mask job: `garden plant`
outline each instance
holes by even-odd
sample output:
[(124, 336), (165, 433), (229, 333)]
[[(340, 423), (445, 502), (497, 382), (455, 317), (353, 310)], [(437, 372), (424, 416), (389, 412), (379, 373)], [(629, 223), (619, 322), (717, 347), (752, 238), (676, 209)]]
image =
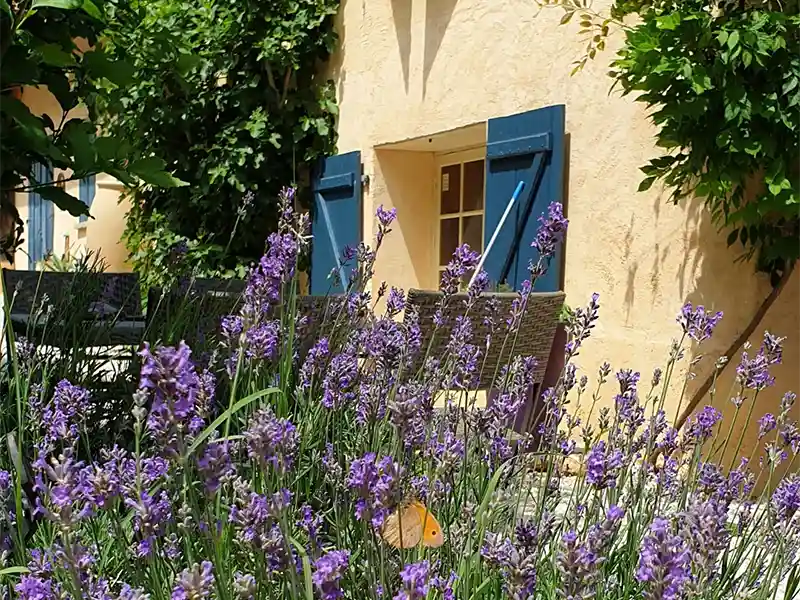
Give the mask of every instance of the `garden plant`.
[[(402, 290), (371, 282), (374, 259), (395, 218), (395, 212), (378, 209), (375, 245), (344, 252), (352, 277), (345, 295), (329, 298), (323, 316), (309, 320), (298, 311), (297, 263), (309, 242), (307, 217), (293, 212), (294, 191), (282, 192), (279, 231), (270, 235), (265, 256), (252, 268), (236, 312), (222, 318), (219, 338), (196, 354), (183, 342), (142, 344), (140, 379), (131, 401), (131, 441), (96, 450), (92, 441), (93, 392), (66, 380), (53, 380), (37, 361), (44, 348), (12, 353), (2, 432), (3, 558), (0, 580), (7, 595), (28, 600), (71, 599), (153, 600), (338, 599), (669, 599), (796, 598), (800, 574), (795, 562), (800, 541), (800, 477), (777, 474), (794, 466), (800, 445), (794, 393), (786, 393), (779, 414), (759, 416), (764, 450), (739, 459), (743, 439), (719, 428), (722, 408), (733, 398), (738, 419), (750, 418), (761, 390), (776, 385), (769, 368), (780, 361), (782, 339), (767, 333), (760, 349), (742, 354), (732, 395), (713, 394), (680, 433), (664, 408), (691, 346), (708, 340), (721, 316), (689, 305), (678, 311), (675, 340), (663, 365), (648, 375), (605, 363), (594, 378), (579, 374), (580, 351), (588, 343), (601, 311), (599, 296), (570, 312), (564, 366), (556, 385), (537, 393), (535, 431), (518, 434), (508, 428), (529, 397), (533, 365), (549, 357), (516, 356), (494, 372), (496, 394), (482, 407), (476, 388), (491, 344), (514, 346), (535, 278), (545, 270), (568, 225), (557, 203), (551, 206), (533, 243), (540, 255), (510, 314), (477, 314), (474, 307), (489, 279), (480, 272), (465, 294), (456, 292), (478, 264), (479, 254), (462, 245), (442, 275), (437, 331), (458, 308), (446, 352), (432, 356)], [(487, 319), (491, 336), (473, 335), (478, 319)], [(577, 455), (583, 466), (573, 476), (566, 467)]]

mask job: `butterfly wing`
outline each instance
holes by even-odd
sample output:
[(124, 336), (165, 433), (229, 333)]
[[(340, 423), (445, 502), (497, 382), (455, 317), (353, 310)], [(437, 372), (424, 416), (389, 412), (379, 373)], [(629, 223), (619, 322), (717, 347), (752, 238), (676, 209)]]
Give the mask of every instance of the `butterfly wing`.
[(443, 545), (444, 539), (441, 526), (437, 520), (429, 510), (422, 504), (418, 502), (413, 502), (410, 506), (417, 514), (419, 519), (422, 524), (422, 541), (424, 546), (428, 547), (437, 548)]
[(393, 547), (405, 549), (417, 546), (423, 537), (423, 522), (419, 512), (413, 505), (408, 505), (393, 512), (386, 520), (381, 531), (381, 535), (384, 540)]

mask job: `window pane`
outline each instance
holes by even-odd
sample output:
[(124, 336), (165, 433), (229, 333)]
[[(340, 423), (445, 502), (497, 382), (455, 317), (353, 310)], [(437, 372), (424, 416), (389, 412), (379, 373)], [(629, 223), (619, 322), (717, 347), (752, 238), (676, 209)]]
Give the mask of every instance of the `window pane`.
[(462, 217), (462, 243), (468, 243), (471, 249), (481, 252), (483, 248), (483, 216), (481, 215)]
[(459, 218), (451, 218), (440, 220), (440, 266), (447, 265), (451, 259), (453, 254), (458, 246), (459, 242)]
[(450, 214), (459, 212), (460, 208), (461, 176), (461, 165), (457, 164), (444, 167), (442, 167), (441, 172), (440, 191), (441, 189), (441, 214)]
[(484, 160), (480, 160), (464, 163), (464, 188), (463, 211), (482, 210), (484, 203)]

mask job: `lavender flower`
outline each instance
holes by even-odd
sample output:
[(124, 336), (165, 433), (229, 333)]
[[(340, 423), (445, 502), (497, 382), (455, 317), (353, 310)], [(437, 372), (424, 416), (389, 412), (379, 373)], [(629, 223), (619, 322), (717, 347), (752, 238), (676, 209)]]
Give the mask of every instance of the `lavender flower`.
[(791, 475), (784, 478), (776, 488), (771, 499), (771, 506), (779, 522), (788, 524), (800, 509), (800, 478), (796, 475)]
[(405, 295), (402, 289), (391, 287), (386, 302), (387, 316), (395, 316), (404, 310), (406, 301), (405, 300)]
[(623, 453), (618, 449), (611, 450), (607, 448), (605, 441), (599, 440), (589, 452), (587, 456), (587, 466), (586, 481), (591, 485), (597, 489), (603, 489), (615, 487), (617, 474), (623, 463)]
[(349, 565), (349, 552), (345, 550), (334, 550), (328, 552), (317, 560), (314, 566), (314, 571), (312, 575), (312, 581), (314, 585), (318, 590), (321, 596), (322, 600), (337, 600), (344, 597), (341, 588), (341, 579)]
[(136, 500), (132, 499), (126, 499), (126, 505), (133, 509), (134, 515), (133, 526), (140, 540), (137, 546), (137, 556), (144, 557), (150, 556), (154, 550), (153, 545), (156, 539), (164, 535), (168, 523), (172, 518), (172, 511), (168, 495), (164, 491), (153, 497), (146, 491), (142, 491)]
[[(569, 357), (573, 357), (577, 354), (579, 349), (583, 342), (589, 338), (597, 320), (599, 319), (599, 294), (593, 293), (589, 303), (586, 308), (579, 307), (575, 309), (566, 326), (569, 340), (565, 348), (565, 354)], [(605, 380), (611, 369), (607, 363), (604, 363), (600, 370), (601, 382)]]
[(777, 425), (777, 421), (774, 415), (770, 413), (765, 413), (759, 420), (759, 439), (761, 439), (775, 429)]
[(689, 424), (689, 426), (684, 436), (685, 442), (689, 444), (696, 443), (703, 443), (712, 437), (714, 428), (722, 418), (722, 413), (717, 409), (711, 406), (705, 406)]
[(45, 450), (41, 446), (37, 452), (37, 458), (33, 465), (35, 472), (34, 490), (38, 493), (36, 511), (67, 530), (92, 514), (94, 509), (91, 499), (91, 491), (85, 479), (84, 463), (74, 460), (71, 448), (67, 448), (62, 454), (48, 462)]
[(58, 584), (36, 575), (28, 574), (21, 577), (19, 583), (14, 587), (18, 600), (57, 600), (62, 597), (62, 593)]
[(265, 360), (269, 361), (274, 359), (279, 349), (280, 325), (280, 321), (274, 320), (270, 320), (253, 326), (246, 330), (245, 335), (245, 356), (250, 359)]
[(687, 543), (690, 550), (693, 577), (690, 584), (695, 590), (699, 596), (714, 576), (719, 555), (728, 544), (729, 536), (727, 528), (727, 503), (717, 498), (713, 497), (703, 501), (694, 498), (687, 510), (682, 513), (679, 518), (679, 533)]
[(684, 588), (690, 579), (690, 552), (683, 538), (673, 533), (670, 522), (657, 516), (651, 525), (640, 550), (638, 566), (636, 574), (637, 579), (644, 584), (644, 600), (681, 600)]
[(44, 407), (41, 418), (46, 427), (46, 439), (51, 442), (60, 440), (67, 441), (75, 440), (79, 433), (79, 425), (84, 422), (90, 409), (90, 395), (88, 390), (74, 385), (65, 379), (57, 384), (51, 402)]
[(398, 464), (394, 462), (390, 456), (384, 456), (379, 460), (374, 453), (367, 453), (361, 459), (357, 459), (352, 462), (347, 480), (347, 485), (357, 496), (355, 515), (358, 520), (370, 522), (376, 528), (381, 527), (389, 512), (396, 505), (401, 470)]
[(463, 276), (473, 270), (479, 262), (480, 254), (470, 249), (469, 244), (463, 244), (456, 249), (451, 260), (442, 272), (440, 288), (444, 293), (446, 297), (453, 295), (459, 290)]
[(275, 232), (268, 237), (267, 252), (255, 267), (251, 269), (243, 296), (242, 315), (249, 323), (258, 323), (262, 316), (269, 312), (271, 306), (280, 300), (283, 284), (293, 277), (299, 249), (299, 244), (296, 234)]
[(236, 596), (237, 600), (253, 600), (257, 591), (257, 584), (255, 578), (249, 574), (244, 574), (240, 572), (236, 572), (234, 575), (233, 590)]
[(722, 312), (713, 313), (705, 310), (704, 306), (700, 305), (694, 308), (691, 303), (686, 302), (676, 320), (681, 326), (686, 335), (697, 342), (700, 343), (710, 338), (714, 329), (723, 316)]
[(554, 256), (557, 249), (563, 240), (568, 226), (568, 221), (563, 215), (563, 207), (559, 202), (554, 202), (549, 205), (547, 216), (543, 215), (539, 217), (540, 226), (535, 239), (531, 245), (540, 253), (540, 261), (550, 259)]
[(456, 436), (454, 432), (448, 429), (439, 437), (430, 439), (428, 446), (428, 453), (434, 460), (438, 472), (445, 474), (449, 474), (453, 473), (463, 460), (465, 453), (465, 448), (464, 441)]
[(413, 448), (424, 444), (426, 437), (425, 426), (432, 416), (433, 408), (432, 398), (426, 388), (419, 384), (413, 382), (408, 385), (401, 386), (397, 392), (394, 401), (389, 405), (390, 421), (397, 428), (399, 436), (404, 442), (406, 448)]
[(298, 440), (298, 436), (296, 428), (289, 420), (277, 418), (270, 408), (263, 408), (256, 412), (250, 422), (248, 430), (244, 434), (247, 441), (249, 456), (265, 466), (269, 465), (280, 473), (284, 473), (292, 468), (294, 463)]
[(401, 583), (401, 587), (397, 594), (393, 597), (393, 600), (425, 600), (430, 589), (430, 583), (431, 577), (429, 561), (421, 561), (421, 562), (405, 565), (400, 573)]
[(238, 315), (229, 315), (222, 318), (221, 323), (221, 329), (222, 335), (230, 342), (235, 342), (244, 331), (244, 325), (242, 317)]
[(310, 389), (312, 377), (319, 374), (325, 360), (329, 354), (329, 343), (327, 338), (321, 337), (309, 351), (301, 368), (300, 375), (301, 385), (302, 389), (306, 390)]
[(148, 427), (167, 456), (176, 457), (181, 453), (184, 436), (198, 432), (205, 425), (196, 410), (196, 402), (200, 387), (200, 380), (190, 359), (191, 350), (182, 341), (178, 347), (159, 347), (153, 353), (147, 343), (140, 354), (143, 358), (140, 383), (140, 389), (149, 391), (153, 398), (151, 410), (147, 422)]
[(745, 388), (760, 390), (773, 386), (775, 381), (769, 370), (770, 366), (782, 363), (782, 346), (784, 339), (765, 332), (763, 342), (757, 354), (751, 359), (746, 351), (742, 352), (742, 357), (737, 370), (737, 379)]
[(510, 540), (488, 532), (481, 550), (481, 555), (489, 566), (499, 570), (503, 576), (503, 587), (509, 597), (516, 600), (526, 600), (533, 595), (536, 587), (537, 575), (536, 567), (537, 555), (526, 547), (519, 548)]
[(236, 469), (231, 459), (230, 453), (231, 447), (230, 442), (224, 441), (213, 441), (208, 444), (205, 449), (201, 458), (197, 460), (198, 469), (204, 481), (205, 492), (211, 495), (215, 494), (219, 489), (221, 484), (235, 475)]
[(348, 348), (342, 353), (332, 358), (323, 380), (323, 393), (321, 402), (324, 407), (330, 409), (337, 409), (348, 405), (355, 399), (356, 395), (354, 391), (358, 373), (358, 362), (356, 353), (354, 348)]
[(312, 509), (308, 504), (304, 504), (300, 509), (301, 517), (296, 525), (305, 532), (311, 545), (313, 551), (316, 551), (320, 545), (319, 533), (324, 519), (319, 514), (315, 515)]
[(573, 598), (588, 599), (594, 596), (593, 589), (597, 584), (599, 576), (599, 566), (600, 560), (596, 553), (587, 545), (579, 542), (577, 532), (569, 531), (562, 535), (561, 546), (558, 553), (558, 568), (561, 574), (561, 585), (558, 590), (563, 598)]
[(213, 572), (213, 566), (211, 562), (203, 560), (202, 564), (194, 564), (191, 568), (181, 572), (172, 591), (171, 600), (201, 600), (211, 597), (215, 580)]

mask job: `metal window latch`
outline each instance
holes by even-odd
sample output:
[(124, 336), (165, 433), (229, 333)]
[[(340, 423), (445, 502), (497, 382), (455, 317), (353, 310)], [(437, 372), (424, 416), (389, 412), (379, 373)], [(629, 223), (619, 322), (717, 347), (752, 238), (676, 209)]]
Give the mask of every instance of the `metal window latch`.
[(368, 174), (364, 174), (361, 178), (361, 182), (363, 186), (367, 186), (368, 187), (370, 183), (370, 177)]

